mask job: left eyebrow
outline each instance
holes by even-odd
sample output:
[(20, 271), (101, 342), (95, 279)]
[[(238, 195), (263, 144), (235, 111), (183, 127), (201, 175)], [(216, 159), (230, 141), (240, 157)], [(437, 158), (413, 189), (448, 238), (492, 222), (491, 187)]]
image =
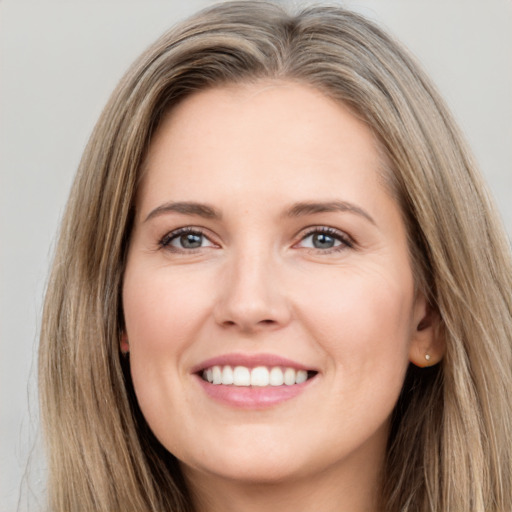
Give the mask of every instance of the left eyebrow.
[(161, 205), (152, 210), (147, 216), (144, 221), (145, 222), (155, 217), (169, 213), (177, 213), (185, 215), (189, 215), (212, 219), (221, 219), (221, 214), (214, 207), (203, 203), (191, 202), (185, 201), (187, 202), (169, 202)]
[(349, 212), (363, 217), (374, 225), (376, 225), (375, 220), (363, 209), (358, 206), (346, 201), (329, 201), (327, 202), (299, 202), (294, 204), (285, 212), (284, 216), (289, 217), (296, 217), (320, 213), (331, 212)]

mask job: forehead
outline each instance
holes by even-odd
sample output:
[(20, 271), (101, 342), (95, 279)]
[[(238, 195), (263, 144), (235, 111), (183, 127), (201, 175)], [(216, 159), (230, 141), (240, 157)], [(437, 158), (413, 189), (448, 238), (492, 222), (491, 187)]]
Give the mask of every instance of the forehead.
[[(254, 84), (224, 86), (201, 91), (188, 97), (166, 114), (153, 139), (145, 163), (139, 199), (160, 195), (165, 192), (182, 197), (201, 191), (207, 197), (219, 191), (214, 188), (218, 184), (233, 192), (243, 193), (265, 189), (269, 197), (273, 191), (287, 191), (290, 195), (303, 193), (306, 187), (313, 194), (325, 194), (330, 185), (349, 188), (357, 182), (368, 190), (381, 183), (384, 166), (378, 141), (368, 126), (346, 106), (311, 87), (291, 82), (266, 81)], [(340, 183), (340, 177), (345, 177), (345, 183)]]

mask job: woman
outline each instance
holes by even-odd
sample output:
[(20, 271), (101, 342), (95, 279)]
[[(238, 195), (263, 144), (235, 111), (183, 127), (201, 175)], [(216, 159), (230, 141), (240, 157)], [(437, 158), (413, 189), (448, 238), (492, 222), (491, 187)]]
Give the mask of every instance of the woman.
[(86, 150), (68, 204), (46, 300), (40, 355), (41, 402), (49, 453), (50, 510), (268, 510), (505, 511), (512, 507), (511, 404), (512, 269), (509, 247), (484, 188), (450, 115), (429, 81), (403, 49), (370, 22), (341, 8), (311, 8), (292, 16), (273, 4), (235, 1), (209, 9), (165, 34), (137, 61), (119, 85), (101, 117)]

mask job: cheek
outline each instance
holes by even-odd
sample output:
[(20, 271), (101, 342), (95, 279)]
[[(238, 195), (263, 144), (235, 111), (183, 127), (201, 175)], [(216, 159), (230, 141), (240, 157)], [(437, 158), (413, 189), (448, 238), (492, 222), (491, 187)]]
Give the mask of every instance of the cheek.
[(392, 370), (399, 369), (398, 376), (408, 364), (408, 352), (411, 335), (411, 320), (414, 288), (412, 278), (407, 272), (392, 274), (379, 272), (378, 268), (368, 267), (363, 271), (338, 269), (330, 274), (330, 279), (316, 279), (308, 283), (299, 308), (303, 313), (303, 321), (313, 335), (332, 356), (333, 363), (346, 373), (373, 376), (375, 381), (375, 373), (384, 376), (387, 371), (389, 376), (396, 375)]
[(185, 410), (190, 399), (189, 391), (183, 384), (183, 372), (187, 365), (183, 363), (187, 350), (198, 336), (198, 329), (208, 307), (206, 300), (210, 294), (203, 288), (199, 288), (185, 271), (173, 272), (169, 269), (161, 268), (157, 270), (134, 265), (127, 268), (123, 290), (123, 307), (126, 327), (130, 348), (130, 370), (138, 403), (146, 420), (157, 437), (165, 433), (161, 441), (171, 452), (179, 452), (179, 446), (174, 445), (177, 432), (182, 430), (182, 420), (176, 414), (164, 414), (164, 410)]
[(191, 336), (199, 324), (198, 320), (208, 308), (208, 287), (203, 286), (199, 287), (193, 279), (189, 279), (186, 272), (173, 272), (163, 269), (159, 271), (147, 271), (134, 269), (129, 271), (123, 287), (123, 306), (127, 332), (130, 343), (131, 354), (146, 357), (167, 355), (178, 352), (180, 348)]

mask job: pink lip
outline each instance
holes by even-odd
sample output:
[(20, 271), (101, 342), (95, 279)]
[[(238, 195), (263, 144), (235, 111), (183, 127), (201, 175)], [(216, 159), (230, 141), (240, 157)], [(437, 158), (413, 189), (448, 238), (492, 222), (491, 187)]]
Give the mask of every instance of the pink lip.
[(211, 358), (196, 365), (191, 369), (191, 373), (197, 373), (207, 368), (214, 366), (244, 366), (250, 368), (260, 366), (275, 367), (273, 366), (289, 367), (297, 370), (318, 371), (314, 368), (301, 364), (297, 362), (274, 354), (250, 354), (232, 353)]
[(208, 396), (216, 401), (234, 408), (247, 409), (265, 409), (279, 404), (298, 396), (310, 387), (317, 379), (317, 375), (303, 383), (289, 386), (285, 385), (279, 386), (255, 387), (240, 387), (228, 385), (214, 385), (204, 380), (201, 376), (202, 371), (213, 366), (245, 366), (251, 368), (258, 366), (276, 367), (274, 366), (289, 367), (298, 370), (317, 371), (312, 368), (283, 357), (272, 354), (238, 354), (234, 353), (215, 357), (202, 362), (192, 368), (191, 372), (202, 389)]
[(202, 379), (199, 375), (195, 374), (194, 377), (205, 392), (209, 397), (219, 402), (234, 408), (247, 409), (265, 409), (279, 404), (298, 396), (302, 393), (316, 380), (316, 376), (301, 384), (296, 384), (291, 386), (245, 387), (239, 387), (224, 385), (214, 385)]

